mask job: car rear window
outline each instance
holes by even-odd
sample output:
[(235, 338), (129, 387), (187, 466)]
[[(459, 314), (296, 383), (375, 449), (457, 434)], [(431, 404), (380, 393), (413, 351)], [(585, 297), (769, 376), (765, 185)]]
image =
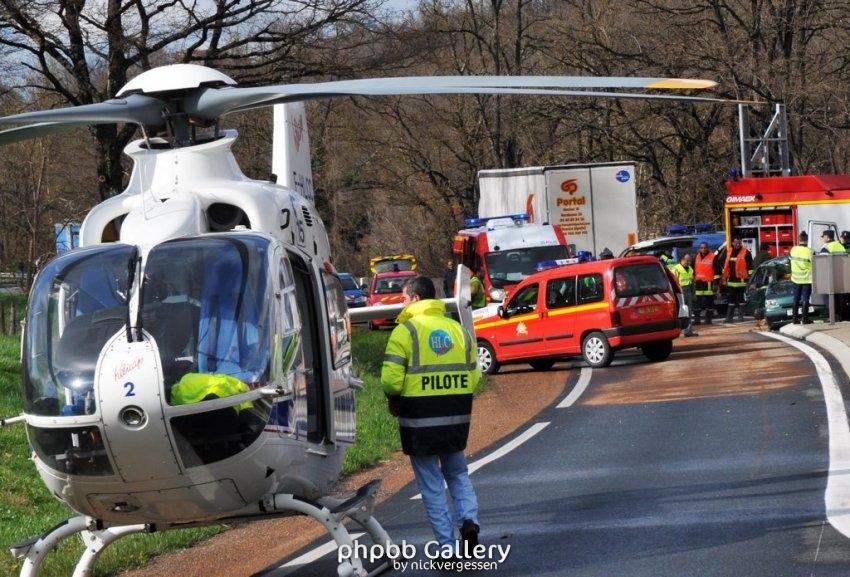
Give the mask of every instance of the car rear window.
[(670, 285), (666, 275), (660, 264), (648, 264), (638, 264), (619, 267), (614, 270), (614, 284), (617, 296), (622, 298), (662, 293), (670, 291)]
[(377, 280), (374, 292), (378, 294), (384, 294), (401, 293), (403, 285), (407, 278), (397, 278), (381, 279)]

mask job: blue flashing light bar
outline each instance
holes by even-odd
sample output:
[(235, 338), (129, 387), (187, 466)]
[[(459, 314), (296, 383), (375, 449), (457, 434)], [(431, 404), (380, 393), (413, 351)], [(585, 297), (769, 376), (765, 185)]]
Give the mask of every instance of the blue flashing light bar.
[(715, 233), (715, 226), (709, 223), (699, 223), (701, 224), (689, 225), (671, 224), (666, 227), (667, 236), (675, 236), (691, 234), (700, 234)]
[(489, 220), (502, 219), (511, 219), (515, 221), (529, 221), (529, 216), (525, 213), (521, 213), (517, 214), (487, 217), (467, 217), (464, 221), (464, 225), (469, 228), (476, 228), (485, 225)]
[(594, 261), (597, 259), (588, 251), (579, 251), (576, 257), (564, 259), (552, 259), (538, 262), (536, 266), (536, 271), (539, 272), (552, 268)]

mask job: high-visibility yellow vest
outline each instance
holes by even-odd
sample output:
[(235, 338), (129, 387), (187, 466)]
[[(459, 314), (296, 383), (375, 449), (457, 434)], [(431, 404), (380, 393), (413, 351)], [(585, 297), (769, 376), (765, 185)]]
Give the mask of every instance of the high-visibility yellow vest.
[[(171, 388), (171, 405), (181, 405), (198, 403), (210, 397), (215, 398), (223, 398), (247, 392), (250, 390), (246, 384), (233, 376), (221, 374), (187, 373)], [(232, 407), (238, 412), (247, 409), (251, 409), (253, 405), (251, 402), (243, 402)]]
[(673, 271), (676, 275), (682, 288), (688, 287), (693, 283), (694, 277), (694, 269), (691, 267), (685, 267), (680, 264), (676, 264), (676, 265), (673, 269)]
[(835, 240), (828, 243), (824, 246), (830, 254), (843, 253), (847, 252), (843, 245), (840, 241)]
[(438, 300), (429, 299), (413, 303), (405, 308), (397, 319), (398, 325), (393, 331), (387, 345), (381, 373), (381, 382), (386, 394), (399, 397), (398, 414), (403, 451), (410, 455), (444, 454), (464, 450), (467, 441), (473, 394), (480, 379), (474, 338), (457, 322), (445, 316), (445, 304)]
[(809, 246), (797, 245), (790, 250), (791, 276), (791, 280), (796, 284), (812, 284), (812, 259), (813, 251)]
[(472, 294), (471, 305), (473, 309), (482, 308), (486, 306), (486, 298), (484, 285), (480, 279), (475, 275), (473, 275), (470, 280), (471, 296)]
[(677, 265), (676, 261), (670, 256), (663, 254), (659, 257), (665, 267), (671, 270)]

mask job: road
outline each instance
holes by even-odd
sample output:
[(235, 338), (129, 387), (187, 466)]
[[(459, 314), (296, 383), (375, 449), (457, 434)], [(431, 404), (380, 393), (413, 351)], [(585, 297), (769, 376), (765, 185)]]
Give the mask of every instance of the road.
[[(500, 576), (560, 575), (581, 576), (723, 576), (846, 575), (850, 569), (850, 540), (828, 523), (824, 496), (830, 467), (829, 427), (821, 384), (810, 358), (790, 345), (748, 330), (752, 325), (703, 327), (700, 337), (677, 340), (672, 357), (663, 363), (649, 363), (637, 353), (621, 352), (611, 367), (599, 370), (570, 370), (563, 401), (552, 405), (527, 425), (539, 431), (512, 451), (482, 466), (472, 475), (481, 506), (482, 544), (512, 545), (509, 555), (496, 572)], [(431, 538), (415, 486), (410, 485), (378, 507), (376, 514), (396, 542), (404, 539), (420, 547)], [(322, 540), (269, 568), (265, 577), (336, 575), (335, 555), (328, 555), (307, 565), (279, 567), (323, 544)], [(850, 398), (850, 387), (837, 367), (834, 376), (845, 398)], [(408, 570), (387, 575), (437, 575), (435, 571)], [(470, 460), (482, 458), (499, 447), (491, 447)]]

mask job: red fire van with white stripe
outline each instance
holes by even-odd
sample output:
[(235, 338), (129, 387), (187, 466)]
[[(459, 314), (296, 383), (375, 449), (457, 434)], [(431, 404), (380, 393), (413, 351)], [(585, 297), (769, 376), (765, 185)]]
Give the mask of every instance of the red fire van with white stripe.
[(646, 357), (654, 361), (665, 360), (672, 351), (672, 342), (680, 333), (676, 290), (668, 273), (656, 257), (641, 256), (590, 262), (556, 267), (531, 275), (516, 286), (507, 302), (496, 310), (498, 314), (477, 318), (474, 323), (478, 347), (478, 360), (484, 373), (496, 373), (501, 364), (527, 362), (540, 371), (549, 368), (560, 358), (580, 354), (591, 367), (603, 367), (610, 364), (617, 350), (639, 346)]

